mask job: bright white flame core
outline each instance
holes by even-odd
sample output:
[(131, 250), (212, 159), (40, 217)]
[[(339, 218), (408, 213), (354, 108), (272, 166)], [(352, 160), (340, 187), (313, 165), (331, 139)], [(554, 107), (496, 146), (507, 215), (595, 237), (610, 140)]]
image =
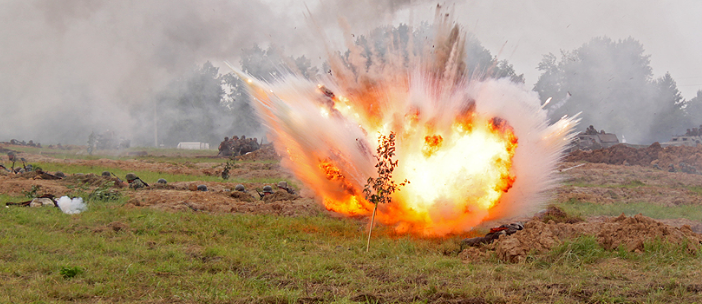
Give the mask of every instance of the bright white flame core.
[[(282, 164), (317, 195), (328, 209), (348, 215), (363, 215), (371, 213), (372, 205), (365, 200), (361, 191), (367, 179), (375, 174), (376, 135), (397, 132), (397, 159), (399, 163), (394, 177), (397, 182), (408, 179), (411, 183), (394, 194), (392, 203), (379, 208), (378, 220), (396, 227), (397, 231), (436, 236), (465, 231), (485, 220), (522, 214), (532, 211), (545, 202), (545, 193), (556, 185), (554, 170), (565, 146), (572, 136), (572, 128), (577, 121), (567, 117), (550, 126), (537, 96), (520, 85), (504, 80), (479, 81), (470, 79), (462, 69), (462, 39), (443, 23), (438, 26), (436, 50), (418, 57), (418, 61), (407, 64), (401, 60), (383, 62), (384, 66), (365, 68), (367, 62), (345, 62), (334, 56), (330, 57), (330, 64), (335, 72), (333, 78), (321, 79), (321, 84), (292, 76), (273, 84), (250, 80), (251, 95), (257, 100), (256, 109), (270, 131), (269, 135), (283, 159)], [(349, 60), (363, 58), (351, 45), (352, 53)], [(239, 71), (243, 79), (252, 79)], [(493, 121), (505, 122), (494, 126)], [(442, 49), (447, 56), (439, 56)]]

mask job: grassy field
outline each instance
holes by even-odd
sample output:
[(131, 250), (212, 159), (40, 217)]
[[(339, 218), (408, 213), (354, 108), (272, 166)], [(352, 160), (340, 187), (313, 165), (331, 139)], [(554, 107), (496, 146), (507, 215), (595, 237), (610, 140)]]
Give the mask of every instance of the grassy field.
[(464, 263), (457, 257), (460, 238), (422, 239), (395, 236), (390, 230), (381, 227), (377, 230), (369, 252), (365, 252), (365, 223), (350, 219), (339, 219), (322, 216), (296, 218), (248, 215), (218, 215), (198, 213), (172, 213), (143, 209), (125, 209), (120, 201), (109, 203), (91, 203), (89, 211), (76, 215), (66, 215), (54, 208), (9, 208), (0, 212), (0, 279), (3, 283), (0, 303), (88, 302), (201, 303), (260, 302), (264, 303), (357, 302), (385, 303), (428, 302), (498, 303), (539, 302), (570, 303), (576, 301), (611, 303), (634, 299), (644, 302), (668, 302), (675, 298), (685, 301), (702, 301), (699, 278), (702, 258), (685, 254), (681, 246), (653, 242), (643, 254), (603, 251), (593, 238), (586, 237), (563, 244), (546, 254), (531, 257), (526, 263), (506, 264), (493, 258), (474, 264)]
[[(90, 201), (88, 211), (75, 215), (65, 215), (56, 208), (0, 208), (0, 303), (342, 303), (672, 303), (702, 303), (702, 254), (690, 255), (685, 246), (649, 240), (643, 253), (631, 253), (624, 250), (607, 251), (601, 248), (594, 237), (583, 237), (560, 244), (548, 252), (529, 255), (525, 262), (515, 264), (502, 262), (493, 254), (477, 262), (464, 261), (459, 257), (461, 236), (433, 239), (395, 235), (391, 228), (380, 226), (374, 232), (370, 251), (366, 253), (367, 220), (337, 218), (324, 214), (303, 217), (195, 212), (172, 212), (125, 206), (130, 192), (126, 190), (119, 200), (110, 202)], [(692, 206), (663, 207), (645, 203), (604, 205), (585, 202), (568, 201), (554, 203), (572, 214), (583, 216), (643, 213), (654, 218), (679, 218), (702, 219), (702, 213)], [(106, 168), (46, 162), (38, 164), (46, 170), (70, 173), (100, 173)], [(186, 175), (162, 176), (158, 172), (136, 171), (149, 182), (163, 176), (171, 181), (222, 181), (217, 177)], [(0, 202), (21, 201), (26, 197), (0, 194)], [(168, 163), (179, 156), (162, 156)], [(127, 171), (109, 169), (122, 177)]]
[(624, 204), (599, 204), (584, 202), (570, 201), (556, 204), (569, 214), (583, 217), (604, 215), (607, 216), (618, 216), (623, 213), (628, 216), (632, 216), (640, 213), (646, 216), (657, 219), (667, 219), (684, 218), (697, 221), (702, 221), (702, 207), (695, 205), (663, 206), (643, 202)]

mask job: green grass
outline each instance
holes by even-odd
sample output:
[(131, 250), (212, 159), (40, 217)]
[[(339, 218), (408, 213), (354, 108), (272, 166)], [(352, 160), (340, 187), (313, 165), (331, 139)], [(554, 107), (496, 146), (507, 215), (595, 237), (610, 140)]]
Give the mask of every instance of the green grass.
[(702, 195), (702, 186), (687, 186), (683, 188), (685, 188), (697, 194)]
[(604, 215), (607, 216), (618, 216), (623, 213), (628, 216), (632, 216), (640, 213), (646, 216), (657, 219), (667, 219), (684, 218), (698, 221), (702, 221), (702, 208), (697, 205), (663, 206), (650, 203), (636, 203), (600, 204), (570, 200), (570, 201), (557, 204), (555, 205), (561, 208), (569, 214), (583, 217)]
[[(644, 253), (607, 252), (598, 247), (592, 236), (561, 244), (545, 255), (534, 256), (524, 264), (505, 264), (493, 258), (481, 263), (464, 264), (453, 254), (445, 255), (446, 248), (458, 243), (461, 238), (425, 239), (395, 235), (391, 228), (380, 226), (374, 233), (370, 252), (365, 252), (365, 223), (350, 219), (337, 219), (321, 215), (298, 218), (256, 215), (191, 213), (187, 212), (171, 213), (144, 208), (128, 209), (122, 207), (123, 199), (114, 203), (91, 202), (88, 211), (74, 216), (62, 214), (57, 208), (4, 208), (0, 213), (0, 303), (52, 302), (239, 303), (351, 302), (362, 299), (371, 302), (421, 303), (446, 302), (452, 299), (477, 299), (487, 302), (610, 302), (631, 297), (628, 292), (635, 290), (639, 301), (668, 302), (672, 300), (700, 301), (699, 294), (687, 289), (698, 281), (701, 258), (684, 254), (673, 245), (660, 243)], [(113, 222), (120, 222), (128, 227), (117, 232), (108, 226)], [(634, 272), (634, 277), (624, 278), (621, 271)]]

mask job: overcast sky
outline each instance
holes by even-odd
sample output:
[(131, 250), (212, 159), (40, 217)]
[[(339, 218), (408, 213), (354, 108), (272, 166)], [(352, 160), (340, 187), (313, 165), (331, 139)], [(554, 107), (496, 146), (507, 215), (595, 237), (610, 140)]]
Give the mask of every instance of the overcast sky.
[(466, 25), (492, 53), (498, 53), (504, 44), (501, 56), (514, 64), (516, 70), (524, 73), (529, 84), (535, 83), (539, 75), (536, 67), (542, 55), (551, 52), (559, 56), (559, 49), (572, 50), (596, 36), (607, 36), (616, 40), (631, 37), (641, 42), (650, 58), (654, 76), (659, 77), (669, 71), (686, 99), (692, 98), (702, 87), (702, 1), (694, 0), (661, 1), (649, 0), (627, 0), (607, 1), (599, 0), (577, 1), (570, 0), (546, 1), (530, 1), (503, 0), (499, 1), (462, 1), (456, 8), (457, 20)]
[[(653, 0), (531, 0), (470, 0), (450, 2), (422, 1), (394, 1), (403, 4), (392, 17), (365, 19), (355, 13), (347, 13), (357, 27), (368, 27), (375, 22), (407, 23), (411, 19), (416, 23), (426, 20), (433, 20), (435, 4), (442, 3), (448, 8), (453, 7), (455, 20), (476, 36), (488, 50), (513, 64), (518, 73), (524, 73), (530, 88), (537, 81), (539, 74), (536, 68), (543, 55), (551, 52), (560, 57), (560, 50), (574, 50), (596, 36), (607, 36), (615, 40), (624, 39), (630, 36), (641, 42), (650, 58), (654, 76), (659, 77), (670, 71), (685, 99), (693, 98), (698, 90), (702, 90), (702, 0), (657, 1)], [(288, 0), (288, 4), (304, 8), (304, 1)], [(272, 6), (281, 9), (287, 5), (275, 4), (280, 0), (269, 0)], [(318, 9), (320, 2), (312, 2), (307, 5)], [(345, 16), (344, 11), (339, 11), (340, 16)], [(356, 5), (362, 13), (362, 5)]]
[[(77, 136), (71, 143), (84, 143), (90, 130), (119, 129), (121, 134), (130, 137), (140, 128), (134, 118), (134, 105), (148, 105), (154, 101), (153, 96), (175, 77), (208, 60), (219, 67), (225, 59), (237, 64), (242, 49), (272, 42), (284, 47), (286, 55), (307, 55), (321, 63), (323, 54), (323, 40), (309, 24), (312, 19), (341, 50), (339, 17), (345, 18), (357, 36), (380, 25), (432, 21), (437, 1), (420, 0), (214, 0), (0, 0), (0, 111), (3, 115), (0, 127), (0, 141), (16, 138), (54, 142)], [(544, 54), (575, 49), (594, 37), (605, 35), (615, 40), (631, 37), (641, 42), (650, 58), (655, 78), (669, 71), (687, 100), (702, 88), (702, 0), (657, 1), (649, 0), (594, 0), (580, 1), (472, 0), (443, 3), (455, 15), (455, 20), (476, 36), (492, 53), (510, 61), (517, 72), (525, 74), (527, 85), (531, 88), (539, 76), (536, 67)], [(309, 8), (312, 18), (304, 17)]]

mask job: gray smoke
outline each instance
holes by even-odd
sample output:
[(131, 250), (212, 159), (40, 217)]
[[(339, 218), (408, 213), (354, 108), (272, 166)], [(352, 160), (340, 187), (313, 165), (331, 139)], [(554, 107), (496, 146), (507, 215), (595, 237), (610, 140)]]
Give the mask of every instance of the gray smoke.
[[(51, 143), (85, 144), (90, 131), (117, 130), (117, 134), (130, 138), (147, 138), (153, 131), (144, 129), (141, 123), (146, 114), (137, 112), (152, 111), (156, 94), (175, 78), (208, 60), (219, 66), (225, 60), (238, 63), (240, 51), (257, 43), (282, 45), (289, 51), (303, 50), (310, 40), (306, 26), (304, 5), (294, 3), (287, 9), (279, 3), (262, 0), (239, 1), (221, 0), (190, 1), (180, 0), (119, 1), (95, 0), (54, 1), (50, 0), (5, 0), (0, 11), (0, 102), (3, 124), (0, 130), (0, 142), (13, 138)], [(395, 10), (411, 4), (413, 0), (369, 1), (326, 1), (310, 8), (320, 24), (336, 23), (336, 16), (353, 10), (357, 15), (347, 15), (352, 20), (359, 20), (366, 11), (360, 7), (373, 6), (373, 14), (390, 14)]]
[(288, 16), (276, 16), (261, 1), (235, 1), (217, 0), (199, 1), (169, 0), (147, 1), (112, 1), (90, 0), (63, 1), (41, 0), (4, 1), (0, 15), (0, 95), (3, 117), (3, 126), (0, 130), (0, 140), (18, 139), (84, 144), (91, 130), (101, 132), (107, 129), (118, 130), (119, 134), (129, 136), (142, 131), (130, 110), (153, 101), (153, 94), (175, 77), (206, 60), (219, 61), (235, 58), (241, 49), (257, 42), (274, 41), (283, 44), (291, 43), (294, 38), (286, 26)]
[[(137, 140), (136, 144), (153, 144), (153, 130), (147, 125), (159, 93), (177, 78), (208, 61), (221, 68), (223, 60), (239, 64), (241, 51), (257, 43), (264, 47), (273, 44), (283, 47), (286, 56), (308, 56), (316, 66), (321, 66), (323, 54), (321, 39), (308, 27), (307, 8), (320, 29), (329, 33), (329, 39), (340, 39), (339, 20), (342, 16), (356, 35), (363, 34), (378, 26), (410, 22), (415, 25), (433, 18), (436, 2), (421, 0), (344, 0), (322, 1), (280, 0), (153, 0), (137, 1), (79, 0), (65, 1), (43, 0), (1, 0), (0, 7), (0, 108), (1, 117), (0, 142), (13, 138), (40, 141), (44, 143), (85, 144), (91, 131), (116, 130), (119, 135)], [(698, 88), (702, 88), (698, 71), (702, 70), (702, 48), (696, 31), (702, 26), (702, 20), (695, 15), (702, 7), (702, 2), (690, 0), (667, 2), (646, 0), (558, 2), (505, 0), (501, 1), (466, 1), (445, 5), (461, 24), (490, 51), (513, 64), (518, 75), (524, 73), (527, 86), (534, 85), (539, 75), (536, 67), (544, 54), (574, 49), (596, 36), (606, 35), (614, 39), (632, 37), (640, 41), (650, 55), (654, 78), (669, 72), (678, 84), (685, 98), (693, 97)]]

